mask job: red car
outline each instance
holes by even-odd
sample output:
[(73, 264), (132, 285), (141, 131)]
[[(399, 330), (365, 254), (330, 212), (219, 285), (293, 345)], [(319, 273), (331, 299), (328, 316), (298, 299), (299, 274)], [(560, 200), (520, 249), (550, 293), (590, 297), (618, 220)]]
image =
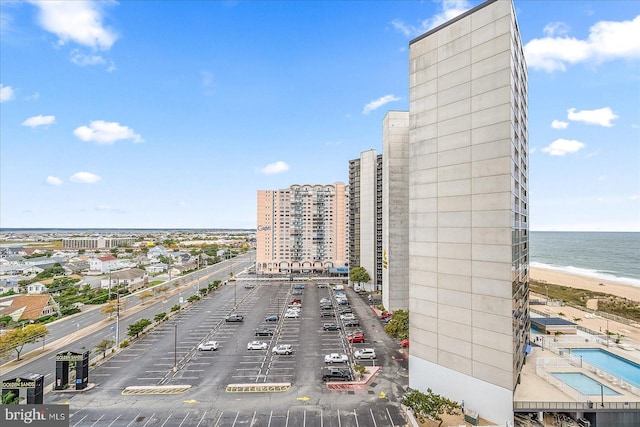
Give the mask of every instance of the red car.
[(363, 343), (365, 340), (365, 335), (362, 333), (356, 333), (352, 334), (349, 334), (348, 337), (347, 336), (349, 342), (354, 343)]
[(408, 347), (409, 345), (409, 340), (408, 338), (403, 340), (400, 343), (401, 347)]
[(381, 317), (379, 318), (383, 319), (387, 319), (392, 317), (392, 313), (390, 312), (385, 312), (379, 316)]
[(296, 305), (300, 304), (302, 303), (301, 299), (292, 299), (291, 303), (289, 304)]

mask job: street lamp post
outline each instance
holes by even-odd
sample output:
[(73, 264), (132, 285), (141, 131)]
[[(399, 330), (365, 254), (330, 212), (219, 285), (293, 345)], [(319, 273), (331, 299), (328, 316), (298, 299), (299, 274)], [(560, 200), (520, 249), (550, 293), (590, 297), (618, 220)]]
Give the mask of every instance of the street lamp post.
[(176, 372), (177, 372), (177, 323), (175, 323), (174, 326), (174, 362), (173, 371)]

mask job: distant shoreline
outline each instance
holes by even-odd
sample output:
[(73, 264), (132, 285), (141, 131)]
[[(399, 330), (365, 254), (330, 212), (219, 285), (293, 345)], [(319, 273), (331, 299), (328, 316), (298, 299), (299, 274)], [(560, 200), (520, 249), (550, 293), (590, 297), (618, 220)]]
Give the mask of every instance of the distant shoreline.
[(614, 282), (614, 281), (571, 274), (564, 272), (536, 267), (530, 268), (530, 278), (539, 281), (543, 281), (552, 284), (598, 292), (610, 294), (626, 298), (640, 303), (640, 287), (636, 286), (631, 283)]

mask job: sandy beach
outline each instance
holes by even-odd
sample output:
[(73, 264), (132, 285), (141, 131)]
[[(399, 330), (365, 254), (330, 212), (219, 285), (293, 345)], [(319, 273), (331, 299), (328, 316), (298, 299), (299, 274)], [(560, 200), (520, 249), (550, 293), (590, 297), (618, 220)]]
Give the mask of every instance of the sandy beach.
[[(640, 302), (640, 287), (598, 279), (564, 273), (553, 270), (549, 270), (538, 268), (530, 268), (530, 278), (535, 280), (542, 281), (553, 284), (611, 294)], [(601, 282), (604, 286), (600, 286)]]

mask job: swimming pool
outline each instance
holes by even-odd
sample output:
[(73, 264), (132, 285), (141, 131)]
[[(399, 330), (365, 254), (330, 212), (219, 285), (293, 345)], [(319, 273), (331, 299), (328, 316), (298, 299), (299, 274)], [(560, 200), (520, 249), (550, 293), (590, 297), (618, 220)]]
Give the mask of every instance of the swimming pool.
[(586, 396), (605, 395), (609, 396), (621, 394), (588, 376), (579, 372), (555, 372), (551, 375), (579, 392), (579, 393)]
[(571, 355), (582, 358), (583, 361), (601, 370), (621, 379), (631, 385), (640, 388), (640, 365), (609, 352), (601, 349), (592, 349), (574, 348), (570, 350)]

